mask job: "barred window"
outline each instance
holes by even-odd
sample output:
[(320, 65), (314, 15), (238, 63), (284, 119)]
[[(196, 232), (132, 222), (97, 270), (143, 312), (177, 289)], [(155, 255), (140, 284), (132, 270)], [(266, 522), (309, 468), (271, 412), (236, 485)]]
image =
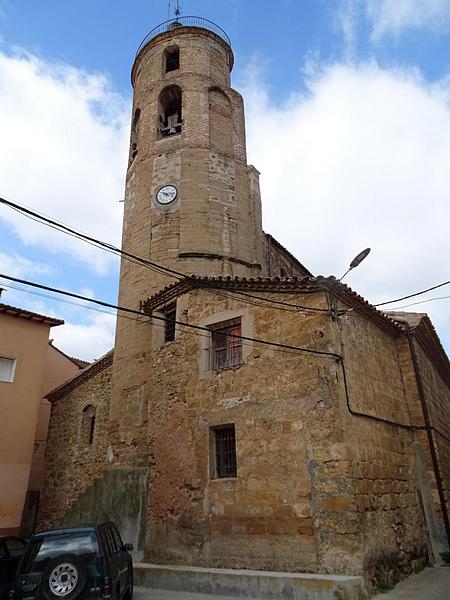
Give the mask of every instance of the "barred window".
[(166, 320), (165, 323), (165, 334), (164, 338), (165, 342), (169, 342), (175, 340), (176, 318), (176, 304), (172, 304), (164, 310), (164, 316)]
[(213, 427), (214, 445), (214, 476), (217, 478), (222, 478), (237, 477), (237, 461), (236, 452), (235, 429), (235, 424)]
[(241, 336), (241, 319), (237, 318), (230, 321), (220, 323), (211, 327), (212, 331), (211, 358), (211, 369), (222, 369), (239, 365), (242, 363), (242, 339), (237, 336)]

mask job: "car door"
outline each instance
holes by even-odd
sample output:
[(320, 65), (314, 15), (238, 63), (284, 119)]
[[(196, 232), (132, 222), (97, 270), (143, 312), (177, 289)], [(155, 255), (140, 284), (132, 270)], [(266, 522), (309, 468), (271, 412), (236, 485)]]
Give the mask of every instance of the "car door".
[(5, 537), (0, 542), (0, 599), (7, 598), (9, 590), (13, 585), (14, 577), (18, 564), (26, 546), (26, 542), (20, 538), (12, 537)]
[(113, 600), (121, 600), (117, 595), (117, 588), (120, 587), (120, 595), (122, 595), (123, 591), (121, 587), (120, 576), (119, 562), (115, 547), (114, 539), (108, 526), (104, 526), (99, 531), (107, 556), (108, 568), (108, 575), (110, 579), (110, 586)]
[(111, 525), (111, 534), (113, 535), (115, 542), (116, 553), (118, 558), (119, 569), (120, 587), (123, 595), (129, 587), (129, 565), (128, 552), (125, 550), (123, 542), (117, 529), (114, 525)]

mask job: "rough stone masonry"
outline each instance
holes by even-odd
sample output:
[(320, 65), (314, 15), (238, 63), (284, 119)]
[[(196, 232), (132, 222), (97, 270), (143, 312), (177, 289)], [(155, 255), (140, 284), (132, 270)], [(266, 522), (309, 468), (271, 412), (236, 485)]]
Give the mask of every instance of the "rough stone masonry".
[[(370, 584), (401, 576), (437, 559), (446, 545), (445, 516), (450, 504), (450, 369), (448, 359), (427, 315), (383, 314), (335, 278), (315, 277), (262, 228), (258, 172), (246, 162), (245, 126), (242, 97), (229, 86), (234, 54), (225, 36), (203, 21), (202, 26), (178, 25), (149, 38), (137, 55), (132, 72), (134, 93), (130, 159), (127, 173), (123, 235), (123, 250), (177, 272), (171, 273), (122, 259), (119, 304), (142, 312), (136, 319), (118, 312), (115, 350), (48, 395), (53, 405), (47, 451), (46, 481), (41, 499), (40, 526), (114, 517), (146, 561), (199, 566), (364, 575)], [(96, 409), (92, 440), (82, 434), (83, 412), (88, 404)], [(437, 456), (437, 464), (430, 452), (430, 434)], [(181, 323), (204, 328), (195, 330)]]

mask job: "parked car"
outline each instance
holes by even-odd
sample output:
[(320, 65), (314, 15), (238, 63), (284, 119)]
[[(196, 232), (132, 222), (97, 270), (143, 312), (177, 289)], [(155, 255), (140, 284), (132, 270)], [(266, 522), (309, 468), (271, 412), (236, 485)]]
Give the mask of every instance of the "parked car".
[(26, 541), (20, 538), (12, 536), (0, 536), (0, 600), (6, 600), (10, 589), (14, 582), (14, 577), (17, 567), (26, 545)]
[(85, 600), (131, 600), (133, 592), (133, 574), (132, 559), (130, 553), (133, 549), (132, 544), (124, 544), (114, 523), (105, 523), (98, 526), (47, 531), (34, 534), (30, 539), (16, 573), (14, 591), (10, 596), (16, 600), (74, 600), (79, 597)]

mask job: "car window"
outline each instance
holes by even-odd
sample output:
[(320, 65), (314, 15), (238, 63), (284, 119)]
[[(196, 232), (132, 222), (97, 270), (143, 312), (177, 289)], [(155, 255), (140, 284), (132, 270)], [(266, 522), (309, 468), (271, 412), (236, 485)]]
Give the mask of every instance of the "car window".
[(109, 539), (113, 554), (115, 555), (116, 554), (118, 549), (116, 545), (116, 542), (113, 535), (111, 528), (107, 528), (105, 531), (108, 538)]
[(114, 555), (114, 551), (106, 529), (101, 529), (99, 532), (107, 555), (110, 559)]
[(42, 572), (45, 566), (50, 559), (66, 554), (70, 554), (75, 555), (83, 559), (86, 564), (90, 563), (94, 560), (98, 550), (97, 540), (94, 532), (86, 532), (88, 533), (58, 535), (36, 540), (32, 543), (24, 562), (22, 570), (23, 573), (36, 572)]
[(120, 551), (123, 547), (123, 543), (119, 533), (116, 527), (112, 525), (111, 530), (112, 534), (114, 538), (117, 551)]
[(10, 557), (17, 557), (22, 555), (24, 551), (25, 546), (25, 542), (17, 538), (10, 538), (5, 540), (5, 544), (8, 550)]

